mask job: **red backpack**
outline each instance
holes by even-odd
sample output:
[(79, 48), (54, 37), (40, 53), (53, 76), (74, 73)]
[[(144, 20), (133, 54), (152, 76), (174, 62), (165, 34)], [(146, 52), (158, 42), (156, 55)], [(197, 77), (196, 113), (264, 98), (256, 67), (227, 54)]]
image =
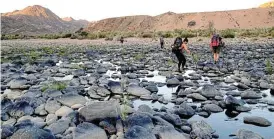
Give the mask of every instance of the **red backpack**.
[(211, 44), (209, 44), (213, 47), (218, 47), (220, 45), (219, 36), (220, 35), (213, 35), (213, 37), (211, 39)]

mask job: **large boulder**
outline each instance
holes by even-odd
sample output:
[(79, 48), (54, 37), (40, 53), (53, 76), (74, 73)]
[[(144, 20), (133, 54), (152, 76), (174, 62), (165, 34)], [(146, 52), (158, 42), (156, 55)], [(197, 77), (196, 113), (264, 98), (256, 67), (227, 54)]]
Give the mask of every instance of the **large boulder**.
[(207, 111), (208, 111), (215, 113), (222, 112), (223, 110), (221, 107), (215, 104), (208, 104), (204, 105), (203, 109)]
[(10, 139), (39, 139), (37, 138), (42, 139), (55, 139), (55, 137), (51, 132), (51, 131), (38, 128), (34, 126), (29, 126), (18, 130), (12, 135)]
[(2, 125), (1, 128), (2, 129), (1, 132), (1, 138), (6, 138), (12, 135), (13, 135), (14, 131), (14, 127), (10, 125)]
[(79, 124), (75, 130), (73, 132), (73, 138), (80, 139), (108, 139), (108, 138), (105, 131), (99, 127), (91, 123), (84, 122), (80, 124)]
[(135, 114), (131, 114), (126, 120), (126, 121), (128, 128), (130, 128), (137, 125), (147, 129), (148, 130), (150, 130), (154, 127), (152, 119), (146, 114), (142, 113), (133, 113)]
[(22, 89), (26, 88), (24, 87), (27, 83), (27, 80), (25, 78), (19, 77), (21, 78), (14, 79), (10, 81), (7, 85), (10, 86), (11, 89)]
[(48, 113), (53, 114), (59, 109), (60, 109), (61, 106), (60, 103), (59, 103), (54, 99), (48, 99), (45, 105), (45, 109)]
[(53, 134), (57, 135), (55, 134), (61, 134), (67, 130), (65, 129), (68, 129), (69, 128), (70, 120), (66, 119), (61, 119), (56, 122), (51, 124), (47, 127), (45, 128), (50, 130), (54, 133)]
[(196, 121), (192, 123), (191, 122), (192, 131), (190, 133), (191, 138), (195, 138), (196, 139), (196, 138), (205, 139), (210, 139), (212, 138), (212, 134), (214, 131), (210, 126), (210, 125), (206, 123), (206, 122), (202, 120), (203, 121)]
[(34, 109), (33, 108), (28, 102), (24, 101), (17, 101), (17, 103), (16, 101), (10, 110), (9, 109), (9, 114), (14, 117), (21, 117), (25, 115), (32, 115), (34, 113)]
[(155, 134), (158, 135), (159, 138), (162, 139), (187, 139), (187, 137), (186, 137), (181, 133), (174, 129), (174, 127), (168, 126), (156, 126), (154, 130)]
[(228, 108), (233, 108), (234, 107), (243, 105), (243, 102), (239, 100), (232, 96), (227, 96), (225, 99), (225, 103)]
[(197, 93), (194, 93), (192, 94), (187, 95), (188, 98), (191, 98), (195, 101), (205, 101), (208, 99), (203, 96)]
[(132, 95), (136, 96), (140, 96), (139, 97), (143, 95), (149, 95), (152, 93), (150, 91), (137, 85), (133, 83), (129, 85), (127, 89), (127, 92)]
[(119, 115), (120, 110), (120, 106), (118, 102), (113, 100), (112, 101), (108, 101), (94, 102), (88, 105), (81, 108), (80, 107), (79, 113), (83, 121), (87, 121), (100, 120), (108, 118), (117, 118)]
[(80, 104), (84, 105), (86, 102), (87, 101), (83, 96), (76, 94), (68, 93), (70, 94), (64, 94), (58, 97), (57, 96), (57, 101), (64, 105), (71, 107), (72, 106), (76, 104)]
[(263, 139), (263, 137), (258, 134), (248, 130), (242, 129), (241, 129), (237, 131), (237, 134), (236, 134), (239, 139)]
[(136, 125), (132, 127), (126, 131), (125, 136), (126, 139), (156, 139), (155, 135), (151, 132), (149, 132), (146, 128)]
[(216, 96), (222, 96), (222, 94), (212, 85), (205, 85), (202, 87), (201, 94), (202, 95), (207, 98), (214, 98)]
[(250, 116), (248, 117), (244, 117), (244, 123), (249, 124), (257, 125), (258, 126), (267, 127), (272, 125), (272, 123), (268, 120), (262, 117), (254, 116)]
[(241, 96), (242, 99), (258, 99), (262, 98), (261, 95), (253, 91), (246, 91), (242, 93)]
[(191, 117), (195, 114), (195, 110), (190, 106), (186, 103), (182, 103), (179, 108), (175, 111), (176, 113), (177, 114), (182, 117)]
[(175, 78), (168, 79), (167, 82), (167, 86), (176, 86), (180, 84), (180, 82), (177, 78), (173, 77)]
[(121, 86), (121, 83), (116, 81), (110, 81), (109, 80), (108, 85), (112, 93), (117, 94), (122, 94), (123, 92), (123, 90)]

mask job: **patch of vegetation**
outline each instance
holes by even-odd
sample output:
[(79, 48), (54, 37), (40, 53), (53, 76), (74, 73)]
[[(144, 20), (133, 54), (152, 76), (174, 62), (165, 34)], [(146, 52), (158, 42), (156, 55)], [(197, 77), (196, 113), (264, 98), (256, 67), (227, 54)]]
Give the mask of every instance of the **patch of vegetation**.
[(154, 33), (148, 32), (141, 34), (141, 37), (144, 38), (153, 38), (154, 35), (152, 34)]
[(192, 20), (193, 21), (188, 22), (188, 26), (191, 27), (196, 25), (196, 21)]
[(168, 66), (171, 66), (176, 63), (170, 58), (170, 60), (169, 58), (167, 62)]
[(31, 51), (30, 51), (26, 53), (25, 54), (25, 55), (27, 59), (28, 63), (33, 64), (39, 57), (40, 59), (41, 53), (40, 52), (33, 50)]
[(203, 39), (200, 38), (196, 41), (200, 42), (204, 40)]
[(196, 34), (188, 31), (183, 31), (180, 35), (180, 37), (185, 38), (185, 37), (190, 38), (196, 37)]
[(1, 65), (3, 63), (7, 63), (11, 62), (11, 60), (7, 58), (3, 57), (1, 57)]
[(139, 61), (140, 60), (145, 57), (145, 55), (140, 53), (136, 55), (135, 54), (134, 59)]
[(54, 81), (56, 82), (53, 82), (49, 84), (44, 85), (41, 89), (42, 92), (44, 92), (48, 89), (59, 90), (60, 91), (64, 90), (67, 86), (67, 84), (63, 82), (58, 81)]
[(196, 66), (196, 70), (197, 68), (197, 64), (200, 59), (200, 58), (199, 54), (192, 54), (192, 57), (194, 62)]
[(225, 38), (235, 38), (235, 31), (231, 30), (232, 29), (229, 29), (221, 31), (221, 36)]
[(213, 34), (215, 30), (214, 26), (214, 22), (213, 21), (209, 21), (208, 24), (208, 30), (210, 34)]
[(54, 49), (51, 47), (43, 47), (42, 50), (44, 53), (52, 55), (50, 54), (54, 54)]
[(267, 74), (271, 74), (270, 75), (274, 73), (273, 69), (274, 67), (272, 65), (270, 60), (268, 58), (266, 61), (266, 70)]
[(129, 105), (129, 101), (128, 97), (129, 95), (128, 93), (124, 93), (124, 92), (126, 85), (126, 81), (123, 75), (121, 81), (121, 86), (123, 93), (123, 97), (121, 102), (123, 107), (122, 108), (124, 109), (121, 109), (121, 113), (120, 115), (122, 120), (125, 121), (128, 115), (128, 113), (127, 106)]

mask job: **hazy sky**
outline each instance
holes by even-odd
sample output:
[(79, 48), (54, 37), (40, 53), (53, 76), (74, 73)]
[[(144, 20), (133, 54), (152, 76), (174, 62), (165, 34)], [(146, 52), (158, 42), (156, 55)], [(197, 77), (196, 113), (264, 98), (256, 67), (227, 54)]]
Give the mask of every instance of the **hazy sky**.
[(244, 9), (249, 8), (257, 7), (261, 4), (271, 0), (6, 0), (1, 2), (0, 7), (0, 13), (10, 12), (15, 10), (19, 10), (31, 5), (40, 5), (44, 7), (48, 8), (60, 17), (65, 17), (70, 16), (76, 19), (85, 19), (91, 21), (112, 17), (132, 15), (158, 15), (170, 11), (178, 13), (193, 12), (215, 11), (224, 10)]

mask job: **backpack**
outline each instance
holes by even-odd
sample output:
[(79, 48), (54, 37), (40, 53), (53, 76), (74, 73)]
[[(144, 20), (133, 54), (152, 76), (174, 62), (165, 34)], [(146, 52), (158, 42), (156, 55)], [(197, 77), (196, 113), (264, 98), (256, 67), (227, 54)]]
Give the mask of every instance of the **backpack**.
[(221, 44), (220, 43), (219, 37), (220, 39), (219, 35), (213, 35), (213, 37), (211, 39), (211, 46), (213, 47), (217, 47)]
[(183, 42), (181, 37), (177, 37), (174, 42), (173, 50), (179, 50), (179, 49), (182, 45)]

